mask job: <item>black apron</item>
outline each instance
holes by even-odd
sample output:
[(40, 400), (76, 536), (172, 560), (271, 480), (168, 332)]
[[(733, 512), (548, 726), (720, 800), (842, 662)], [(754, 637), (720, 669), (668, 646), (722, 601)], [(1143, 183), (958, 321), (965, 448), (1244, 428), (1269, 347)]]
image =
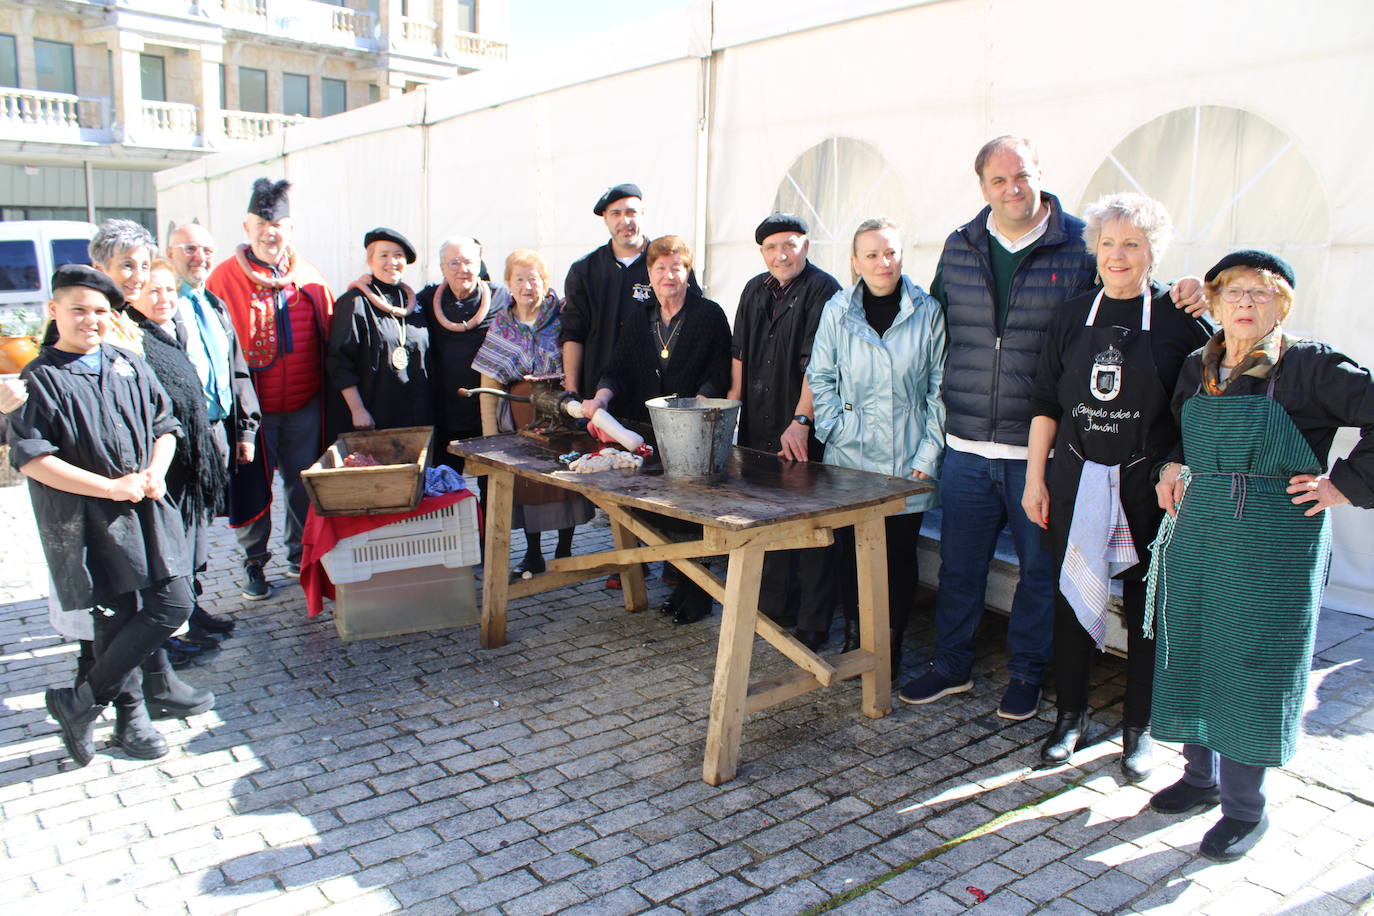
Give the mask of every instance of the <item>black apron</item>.
[(1064, 410), (1055, 443), (1055, 456), (1049, 468), (1050, 516), (1050, 541), (1057, 565), (1063, 562), (1084, 460), (1121, 467), (1121, 501), (1141, 562), (1117, 578), (1141, 579), (1148, 565), (1148, 544), (1153, 539), (1159, 514), (1147, 446), (1149, 430), (1157, 415), (1170, 409), (1169, 397), (1160, 380), (1150, 340), (1152, 296), (1148, 286), (1142, 290), (1141, 330), (1129, 330), (1118, 326), (1093, 327), (1104, 294), (1100, 290), (1084, 324), (1065, 356), (1057, 394)]

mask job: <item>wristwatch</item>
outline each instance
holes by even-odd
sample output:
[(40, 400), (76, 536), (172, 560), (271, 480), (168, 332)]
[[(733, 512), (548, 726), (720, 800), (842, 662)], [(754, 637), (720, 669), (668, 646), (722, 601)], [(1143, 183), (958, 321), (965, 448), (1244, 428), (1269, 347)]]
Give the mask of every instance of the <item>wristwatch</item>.
[(801, 414), (793, 416), (793, 421), (802, 426), (807, 427), (811, 426), (813, 422), (811, 417)]

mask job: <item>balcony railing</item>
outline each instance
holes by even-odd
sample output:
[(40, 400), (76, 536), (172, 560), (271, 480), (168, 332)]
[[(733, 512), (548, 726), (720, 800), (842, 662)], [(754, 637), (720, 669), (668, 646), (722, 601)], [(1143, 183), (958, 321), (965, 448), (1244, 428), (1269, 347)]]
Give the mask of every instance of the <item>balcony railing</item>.
[[(89, 142), (109, 139), (108, 99), (79, 97), (75, 95), (6, 87), (0, 89), (0, 129), (13, 138), (68, 142)], [(15, 130), (22, 131), (18, 136), (13, 135)]]
[(410, 18), (401, 18), (401, 40), (407, 45), (428, 49), (432, 52), (438, 42), (438, 28), (437, 23)]
[(223, 134), (226, 139), (232, 141), (252, 141), (274, 136), (280, 133), (290, 126), (311, 120), (303, 116), (226, 110), (219, 113), (223, 120)]
[(375, 14), (311, 0), (199, 0), (202, 7), (213, 19), (216, 3), (222, 11), (224, 26), (287, 38), (297, 41), (340, 46), (373, 49), (377, 27)]
[(187, 145), (194, 143), (198, 134), (199, 107), (191, 104), (161, 102), (144, 100), (142, 104), (143, 119), (145, 128), (164, 139), (174, 142), (179, 141)]
[(475, 33), (460, 31), (452, 35), (451, 45), (454, 53), (491, 61), (504, 62), (507, 58), (508, 46), (507, 44), (486, 39)]

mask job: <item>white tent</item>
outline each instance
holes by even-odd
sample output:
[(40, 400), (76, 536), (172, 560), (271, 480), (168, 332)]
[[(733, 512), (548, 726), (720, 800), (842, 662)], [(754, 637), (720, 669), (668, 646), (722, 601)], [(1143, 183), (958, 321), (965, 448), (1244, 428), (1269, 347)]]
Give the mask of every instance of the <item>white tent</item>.
[[(533, 63), (474, 74), (288, 131), (279, 138), (170, 169), (157, 175), (161, 224), (199, 218), (225, 244), (238, 237), (249, 185), (259, 175), (291, 178), (299, 248), (339, 287), (362, 272), (361, 236), (372, 225), (389, 225), (407, 234), (422, 251), (415, 280), (437, 278), (436, 244), (448, 234), (471, 234), (483, 240), (494, 272), (513, 247), (535, 247), (548, 256), (556, 275), (606, 237), (590, 206), (605, 186), (632, 179), (644, 189), (649, 233), (676, 232), (693, 244), (705, 292), (731, 312), (744, 281), (762, 269), (751, 231), (776, 206), (800, 210), (812, 221), (814, 259), (847, 281), (846, 248), (855, 224), (869, 215), (892, 216), (904, 229), (907, 274), (927, 284), (946, 234), (982, 206), (972, 169), (973, 154), (986, 139), (1004, 132), (1030, 136), (1038, 147), (1047, 187), (1074, 210), (1106, 190), (1137, 187), (1168, 205), (1178, 231), (1164, 274), (1200, 273), (1227, 249), (1255, 246), (1280, 252), (1296, 265), (1299, 305), (1288, 326), (1333, 343), (1366, 365), (1374, 365), (1374, 310), (1353, 309), (1374, 266), (1374, 212), (1357, 186), (1374, 139), (1374, 8), (1362, 0), (1329, 0), (1320, 4), (1257, 0), (1243, 6), (1168, 0), (1120, 10), (1068, 0), (951, 0), (922, 3), (721, 0), (697, 5), (548, 54)], [(1374, 513), (1339, 508), (1329, 605), (1374, 615)]]

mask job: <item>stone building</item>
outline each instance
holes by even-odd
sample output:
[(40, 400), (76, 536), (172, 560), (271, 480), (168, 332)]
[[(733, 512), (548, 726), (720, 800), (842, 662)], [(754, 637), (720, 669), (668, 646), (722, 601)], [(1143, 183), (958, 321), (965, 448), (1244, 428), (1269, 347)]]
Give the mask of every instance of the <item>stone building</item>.
[(213, 152), (280, 135), (287, 125), (335, 114), (396, 96), (420, 86), (506, 61), (507, 0), (59, 0), (0, 0), (0, 219), (98, 219), (123, 215), (156, 229), (153, 172)]

